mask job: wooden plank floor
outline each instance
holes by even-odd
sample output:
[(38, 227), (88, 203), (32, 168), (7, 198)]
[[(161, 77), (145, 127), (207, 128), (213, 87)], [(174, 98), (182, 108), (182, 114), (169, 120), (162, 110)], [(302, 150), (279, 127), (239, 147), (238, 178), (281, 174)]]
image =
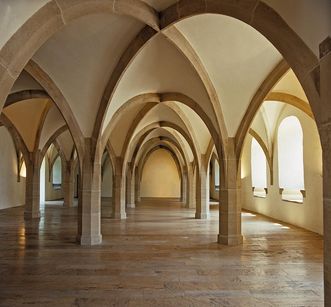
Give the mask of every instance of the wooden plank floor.
[(193, 220), (194, 210), (182, 209), (178, 203), (143, 203), (137, 209), (128, 209), (128, 219), (124, 221), (114, 221), (109, 218), (109, 203), (105, 202), (103, 206), (103, 217), (102, 222), (103, 244), (92, 248), (82, 247), (74, 243), (76, 232), (76, 208), (67, 209), (57, 205), (47, 205), (39, 222), (23, 222), (23, 207), (8, 209), (0, 211), (0, 306), (36, 305), (41, 306), (307, 306), (323, 306), (322, 263), (322, 237), (310, 232), (291, 226), (287, 228), (263, 217), (249, 213), (243, 213), (244, 245), (235, 247), (228, 247), (217, 244), (216, 239), (218, 231), (218, 212), (213, 210), (211, 220)]

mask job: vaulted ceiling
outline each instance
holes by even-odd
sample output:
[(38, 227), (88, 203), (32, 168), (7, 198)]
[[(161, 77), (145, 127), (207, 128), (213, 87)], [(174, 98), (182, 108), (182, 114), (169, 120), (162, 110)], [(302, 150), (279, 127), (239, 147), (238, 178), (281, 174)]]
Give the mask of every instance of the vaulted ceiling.
[[(192, 139), (199, 154), (205, 154), (214, 140), (216, 135), (235, 137), (254, 96), (258, 92), (261, 85), (283, 60), (283, 56), (262, 34), (246, 23), (225, 15), (203, 14), (186, 18), (158, 32), (147, 30), (142, 17), (132, 14), (110, 14), (108, 9), (103, 12), (97, 11), (69, 22), (47, 40), (34, 54), (30, 62), (37, 64), (56, 86), (68, 104), (83, 136), (90, 137), (99, 130), (105, 144), (108, 140), (116, 155), (121, 155), (126, 146), (143, 130), (154, 124), (164, 128), (153, 134), (175, 131), (181, 140), (187, 154), (192, 160), (193, 154), (187, 138)], [(36, 132), (47, 103), (51, 105), (54, 94), (48, 99), (32, 99), (5, 107), (4, 112), (12, 121), (22, 135), (30, 151), (34, 148)], [(31, 1), (27, 6), (22, 2), (4, 0), (0, 5), (0, 27), (5, 27), (6, 31), (0, 39), (0, 48), (33, 13), (52, 1), (40, 0)], [(285, 18), (301, 35), (316, 54), (316, 38), (312, 37), (312, 29), (295, 21), (294, 14), (308, 16), (311, 1), (301, 1), (300, 11), (293, 11), (291, 4), (288, 12), (278, 1), (268, 0), (266, 2)], [(44, 117), (38, 146), (41, 150), (53, 134), (66, 124), (64, 111), (52, 105)], [(271, 92), (290, 94), (308, 103), (307, 98), (294, 72), (290, 69), (273, 88)], [(12, 93), (30, 90), (45, 90), (27, 71), (23, 71), (12, 88)], [(156, 15), (178, 1), (172, 0), (144, 0), (150, 7), (144, 6), (148, 13)], [(319, 33), (331, 33), (331, 24), (325, 12), (320, 12), (318, 25)], [(273, 112), (279, 112), (278, 104), (270, 102), (264, 106), (264, 121)], [(311, 14), (315, 16), (320, 7), (331, 9), (331, 5), (326, 0), (319, 0), (321, 5)], [(70, 143), (70, 133), (61, 136), (62, 144)], [(32, 123), (29, 134), (22, 117), (28, 118)], [(142, 9), (141, 2), (133, 1)], [(59, 5), (68, 5), (60, 0)]]

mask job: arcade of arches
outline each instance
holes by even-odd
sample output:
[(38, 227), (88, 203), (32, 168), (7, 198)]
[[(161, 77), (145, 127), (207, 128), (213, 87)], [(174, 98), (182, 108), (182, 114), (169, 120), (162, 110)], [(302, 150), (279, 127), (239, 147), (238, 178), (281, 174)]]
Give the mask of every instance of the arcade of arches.
[(80, 306), (91, 305), (182, 306), (331, 306), (331, 2), (327, 0), (97, 0), (36, 0), (32, 1), (4, 0), (0, 2), (0, 239), (0, 305), (11, 306), (22, 304)]

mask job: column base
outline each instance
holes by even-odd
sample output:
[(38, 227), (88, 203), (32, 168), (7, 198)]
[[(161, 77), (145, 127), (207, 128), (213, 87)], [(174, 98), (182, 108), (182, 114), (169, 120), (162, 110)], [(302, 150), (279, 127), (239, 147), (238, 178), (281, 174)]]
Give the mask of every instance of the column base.
[(24, 218), (25, 220), (38, 219), (40, 218), (40, 211), (38, 210), (37, 212), (25, 211), (24, 214)]
[(218, 237), (218, 243), (220, 244), (232, 246), (237, 245), (241, 245), (243, 242), (243, 236), (241, 235), (223, 235), (219, 234)]
[(80, 244), (80, 245), (87, 246), (97, 245), (102, 243), (102, 236), (101, 234), (99, 235), (90, 235), (92, 236), (86, 235), (82, 235), (79, 239), (79, 236), (77, 239)]
[(69, 208), (73, 207), (73, 203), (65, 203), (64, 201), (63, 206), (64, 207)]
[(185, 206), (185, 208), (192, 209), (196, 209), (196, 208), (195, 204), (186, 203)]
[(209, 219), (210, 215), (209, 213), (201, 212), (196, 212), (195, 215), (195, 219)]
[(120, 219), (118, 220), (126, 219), (127, 217), (126, 212), (120, 212), (122, 213), (118, 213), (112, 214), (111, 218), (114, 219)]
[(136, 208), (135, 203), (130, 203), (132, 204), (127, 204), (127, 208), (135, 208), (135, 206)]

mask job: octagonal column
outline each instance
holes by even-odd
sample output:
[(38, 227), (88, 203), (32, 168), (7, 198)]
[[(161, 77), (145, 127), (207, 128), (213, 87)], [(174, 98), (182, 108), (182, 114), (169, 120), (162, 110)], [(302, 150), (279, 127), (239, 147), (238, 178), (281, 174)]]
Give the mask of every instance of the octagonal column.
[(195, 208), (196, 206), (196, 190), (195, 192), (196, 186), (196, 181), (194, 172), (194, 168), (192, 163), (190, 163), (188, 167), (187, 176), (187, 193), (186, 208)]
[(117, 219), (125, 219), (126, 217), (125, 204), (125, 190), (126, 178), (124, 174), (123, 176), (123, 158), (121, 157), (116, 157), (115, 160), (114, 181), (113, 179), (113, 209), (112, 218)]
[(331, 306), (331, 296), (331, 38), (329, 37), (320, 44), (320, 86), (321, 100), (320, 109), (315, 116), (319, 129), (322, 147), (323, 157), (323, 223), (324, 245), (324, 296), (325, 306)]
[(241, 226), (241, 215), (240, 192), (240, 179), (238, 162), (235, 153), (235, 142), (234, 138), (229, 138), (226, 150), (227, 150), (227, 157), (223, 164), (226, 170), (222, 170), (222, 174), (220, 192), (219, 215), (219, 229), (218, 242), (227, 245), (236, 245), (242, 243)]
[(132, 163), (128, 163), (127, 177), (126, 188), (126, 203), (128, 208), (135, 208), (135, 183)]
[(40, 149), (32, 153), (29, 153), (30, 157), (30, 161), (26, 161), (26, 182), (25, 203), (24, 218), (27, 219), (40, 218), (40, 208), (39, 210), (40, 204)]
[(78, 239), (82, 245), (93, 245), (101, 243), (102, 239), (101, 230), (101, 156), (96, 162), (92, 152), (92, 140), (89, 138), (85, 138), (85, 145), (84, 156), (82, 160), (81, 175), (79, 196), (78, 224), (79, 222), (78, 231)]
[(195, 218), (198, 219), (208, 219), (209, 217), (209, 196), (208, 179), (208, 175), (207, 173), (208, 167), (206, 164), (206, 157), (205, 155), (201, 155), (201, 165), (197, 172), (196, 179), (197, 184), (196, 185), (196, 211)]
[(185, 165), (183, 168), (183, 172), (181, 180), (181, 197), (180, 201), (182, 202), (182, 206), (185, 207), (186, 207), (187, 197), (187, 192), (188, 186), (187, 188), (188, 182), (188, 173), (187, 168)]
[(139, 203), (141, 201), (140, 192), (140, 177), (137, 165), (135, 168), (134, 174), (135, 190), (135, 204)]

